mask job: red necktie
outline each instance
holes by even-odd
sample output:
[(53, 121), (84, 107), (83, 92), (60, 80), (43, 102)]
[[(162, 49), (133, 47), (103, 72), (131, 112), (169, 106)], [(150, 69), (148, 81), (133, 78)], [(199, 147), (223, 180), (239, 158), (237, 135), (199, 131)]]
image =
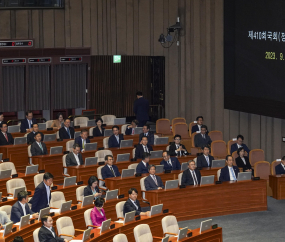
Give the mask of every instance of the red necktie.
[(8, 143), (8, 138), (6, 133), (5, 132), (5, 137)]

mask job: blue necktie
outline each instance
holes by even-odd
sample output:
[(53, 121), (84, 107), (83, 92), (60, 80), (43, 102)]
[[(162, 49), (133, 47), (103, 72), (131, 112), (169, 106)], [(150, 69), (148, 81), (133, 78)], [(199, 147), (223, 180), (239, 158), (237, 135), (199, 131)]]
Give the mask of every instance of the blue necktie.
[(234, 179), (235, 182), (236, 178), (235, 174), (233, 170), (233, 167), (230, 167), (230, 170), (232, 175)]
[(70, 138), (71, 138), (69, 128), (67, 128), (67, 132)]
[(207, 157), (206, 155), (207, 164), (208, 162), (208, 168), (210, 166), (209, 159), (208, 155)]
[(29, 128), (31, 128), (31, 124), (32, 126), (31, 121), (31, 120), (29, 120)]

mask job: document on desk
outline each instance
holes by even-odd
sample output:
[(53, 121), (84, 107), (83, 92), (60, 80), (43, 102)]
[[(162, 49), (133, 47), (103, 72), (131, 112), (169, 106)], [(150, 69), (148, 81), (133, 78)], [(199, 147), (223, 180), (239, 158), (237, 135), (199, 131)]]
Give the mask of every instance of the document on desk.
[(54, 212), (55, 213), (59, 213), (60, 209), (50, 209), (50, 213)]

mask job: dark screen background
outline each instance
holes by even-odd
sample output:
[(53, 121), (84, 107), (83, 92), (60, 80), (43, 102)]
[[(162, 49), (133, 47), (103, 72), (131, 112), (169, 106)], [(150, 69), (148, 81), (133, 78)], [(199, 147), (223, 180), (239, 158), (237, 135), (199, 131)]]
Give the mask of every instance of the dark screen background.
[[(240, 111), (281, 118), (285, 118), (285, 23), (284, 18), (285, 0), (231, 0), (225, 1), (224, 12), (224, 54), (225, 80), (224, 84), (225, 108)], [(276, 39), (272, 39), (274, 31), (276, 34)], [(253, 37), (248, 37), (252, 30)], [(266, 39), (262, 36), (266, 31)], [(270, 41), (270, 31), (272, 36)]]

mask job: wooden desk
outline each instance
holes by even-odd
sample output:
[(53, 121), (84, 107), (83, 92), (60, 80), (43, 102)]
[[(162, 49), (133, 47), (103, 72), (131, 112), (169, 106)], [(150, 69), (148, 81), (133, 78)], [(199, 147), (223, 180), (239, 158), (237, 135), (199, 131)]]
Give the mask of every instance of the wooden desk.
[(269, 178), (269, 186), (271, 187), (273, 195), (271, 196), (274, 198), (278, 200), (285, 199), (285, 175), (270, 175)]
[[(174, 213), (178, 221), (201, 218), (205, 217), (218, 216), (230, 214), (267, 210), (267, 180), (258, 180), (256, 181), (228, 182), (224, 182), (221, 184), (215, 185), (193, 186), (188, 186), (183, 189), (160, 190), (146, 191), (146, 199), (153, 205), (159, 204), (163, 203), (165, 209), (168, 208)], [(179, 206), (176, 205), (179, 198)], [(191, 206), (189, 206), (189, 202), (191, 202)]]

